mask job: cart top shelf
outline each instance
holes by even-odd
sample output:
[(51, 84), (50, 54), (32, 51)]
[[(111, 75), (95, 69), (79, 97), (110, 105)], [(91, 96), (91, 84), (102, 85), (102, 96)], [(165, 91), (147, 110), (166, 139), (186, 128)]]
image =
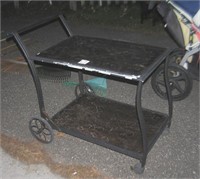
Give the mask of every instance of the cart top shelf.
[(156, 47), (145, 45), (131, 43), (129, 42), (114, 40), (98, 38), (81, 36), (72, 36), (49, 48), (39, 53), (34, 57), (32, 57), (34, 61), (36, 61), (53, 64), (65, 66), (75, 69), (92, 72), (124, 78), (131, 80), (144, 81), (148, 78), (152, 71), (156, 69), (164, 60), (169, 51), (164, 48)]

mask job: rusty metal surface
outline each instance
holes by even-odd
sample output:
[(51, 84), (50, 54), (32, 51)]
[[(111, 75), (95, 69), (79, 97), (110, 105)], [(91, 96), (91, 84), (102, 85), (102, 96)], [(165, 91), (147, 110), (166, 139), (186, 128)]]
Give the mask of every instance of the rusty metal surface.
[[(113, 145), (131, 152), (142, 153), (142, 145), (141, 134), (138, 121), (137, 116), (136, 108), (134, 106), (118, 102), (104, 98), (93, 95), (84, 95), (77, 99), (71, 103), (65, 108), (55, 115), (52, 120), (65, 132), (69, 131), (73, 131), (79, 135), (84, 135), (90, 138), (92, 138)], [(147, 126), (147, 132), (148, 144), (150, 145), (158, 134), (164, 125), (166, 125), (167, 115), (144, 109), (144, 116)]]
[(38, 54), (39, 57), (43, 57), (51, 59), (56, 61), (57, 59), (66, 62), (77, 64), (77, 63), (81, 64), (81, 60), (87, 60), (86, 64), (82, 64), (86, 67), (90, 67), (96, 69), (108, 70), (119, 73), (129, 75), (141, 75), (142, 71), (151, 65), (165, 50), (164, 48), (148, 46), (149, 45), (143, 45), (122, 41), (113, 40), (90, 37), (79, 36), (75, 36), (59, 43)]

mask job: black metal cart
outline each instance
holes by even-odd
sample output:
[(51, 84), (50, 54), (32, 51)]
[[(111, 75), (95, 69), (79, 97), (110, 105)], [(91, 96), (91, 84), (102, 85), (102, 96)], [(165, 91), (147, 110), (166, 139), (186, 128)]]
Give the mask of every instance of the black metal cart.
[[(142, 173), (146, 162), (147, 154), (165, 129), (170, 127), (172, 114), (172, 103), (167, 72), (168, 61), (171, 51), (163, 48), (107, 39), (81, 36), (73, 36), (66, 23), (64, 17), (61, 15), (30, 26), (12, 34), (19, 47), (28, 63), (36, 88), (41, 118), (32, 118), (29, 124), (30, 130), (35, 137), (42, 142), (48, 143), (53, 140), (53, 129), (55, 129), (80, 138), (135, 158), (140, 161), (134, 168), (135, 172)], [(76, 71), (79, 76), (79, 85), (80, 95), (73, 101), (52, 117), (49, 117), (45, 109), (40, 81), (35, 67), (35, 63), (56, 65), (55, 67), (63, 66), (68, 70)], [(83, 76), (84, 73), (100, 76), (133, 84), (137, 86), (135, 106), (126, 104), (112, 100), (97, 96), (91, 92), (90, 87), (84, 83)], [(68, 36), (68, 38), (57, 44), (41, 52), (34, 56), (30, 56), (20, 36), (30, 31), (57, 20), (62, 24)], [(146, 81), (162, 63), (165, 63), (165, 79), (168, 98), (169, 112), (165, 114), (147, 109), (142, 108), (141, 103), (141, 95), (143, 85)]]

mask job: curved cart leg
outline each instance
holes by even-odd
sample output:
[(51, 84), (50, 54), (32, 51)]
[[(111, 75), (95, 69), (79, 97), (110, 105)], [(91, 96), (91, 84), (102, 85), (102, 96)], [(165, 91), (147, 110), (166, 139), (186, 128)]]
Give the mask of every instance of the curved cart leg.
[(136, 97), (136, 106), (137, 112), (139, 123), (141, 133), (142, 141), (143, 152), (142, 157), (140, 160), (140, 162), (135, 165), (133, 169), (135, 173), (140, 174), (144, 172), (145, 164), (146, 164), (146, 160), (148, 152), (147, 145), (147, 140), (146, 127), (143, 114), (141, 104), (141, 99), (142, 87), (143, 83), (141, 82), (140, 81), (137, 88)]
[(166, 89), (165, 92), (165, 98), (167, 99), (168, 103), (168, 122), (166, 127), (164, 131), (163, 132), (164, 135), (168, 135), (170, 132), (171, 120), (173, 112), (173, 100), (172, 91), (170, 85), (171, 85), (170, 83), (169, 68), (170, 70), (171, 59), (174, 55), (173, 53), (166, 58), (164, 66), (164, 71), (162, 68), (164, 80), (163, 82), (163, 86), (164, 84)]
[[(141, 131), (142, 143), (143, 151), (142, 156), (139, 163), (136, 164), (133, 169), (136, 172), (134, 173), (140, 174), (144, 172), (146, 161), (147, 156), (148, 152), (148, 143), (147, 138), (146, 127), (142, 110), (141, 103), (141, 99), (142, 87), (143, 83), (141, 82), (137, 82), (139, 83), (137, 88), (136, 97), (136, 106), (139, 123), (140, 131)], [(168, 122), (166, 128), (169, 129), (171, 124), (172, 110), (172, 99), (171, 92), (169, 84), (168, 70), (169, 58), (171, 57), (167, 57), (165, 61), (164, 76), (164, 80), (166, 87), (166, 94), (167, 96), (169, 109), (168, 110), (169, 115), (168, 116)]]
[[(36, 120), (36, 118), (32, 119), (31, 120), (29, 124), (31, 132), (37, 139), (43, 142), (47, 143), (52, 141), (53, 137), (51, 126), (49, 125), (49, 122), (57, 128), (58, 128), (50, 119), (47, 113), (46, 114), (44, 103), (42, 90), (40, 81), (36, 71), (34, 63), (30, 58), (29, 54), (27, 50), (18, 33), (13, 33), (14, 39), (15, 39), (18, 46), (26, 60), (28, 64), (36, 89), (39, 106), (40, 114), (42, 118), (43, 119), (38, 119)], [(37, 137), (39, 136), (42, 130), (44, 132), (45, 128), (46, 130), (47, 128), (50, 133), (51, 138), (50, 140), (46, 140), (46, 142), (39, 137)], [(32, 125), (32, 123), (33, 121), (37, 121), (38, 126), (40, 122), (41, 126), (39, 130), (39, 127)], [(38, 130), (35, 129), (38, 128)], [(48, 119), (49, 121), (48, 123)]]
[(48, 117), (46, 115), (44, 104), (43, 95), (40, 81), (35, 68), (34, 62), (31, 60), (28, 52), (18, 33), (13, 33), (13, 35), (20, 49), (28, 64), (29, 68), (30, 71), (34, 82), (37, 94), (39, 106), (40, 112), (42, 117), (44, 118)]
[(94, 91), (91, 86), (84, 82), (83, 78), (83, 74), (80, 70), (78, 73), (79, 80), (79, 84), (76, 86), (75, 91), (75, 96), (78, 97), (83, 94), (89, 93), (91, 94), (95, 94)]

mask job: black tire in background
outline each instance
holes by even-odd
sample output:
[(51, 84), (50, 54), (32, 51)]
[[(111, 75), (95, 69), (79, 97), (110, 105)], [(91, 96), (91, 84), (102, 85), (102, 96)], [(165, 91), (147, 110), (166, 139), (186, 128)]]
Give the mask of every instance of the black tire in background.
[(170, 55), (170, 59), (169, 63), (172, 64), (180, 64), (181, 60), (182, 60), (186, 52), (185, 49), (178, 49), (174, 51), (172, 55)]
[[(172, 99), (175, 101), (179, 101), (185, 99), (190, 93), (192, 89), (193, 83), (192, 79), (189, 74), (182, 66), (175, 64), (170, 64), (168, 68), (169, 82), (170, 87), (172, 96)], [(163, 99), (167, 99), (164, 77), (164, 69), (162, 65), (160, 68), (158, 68), (152, 76), (151, 80), (151, 84), (153, 89), (157, 95)]]

